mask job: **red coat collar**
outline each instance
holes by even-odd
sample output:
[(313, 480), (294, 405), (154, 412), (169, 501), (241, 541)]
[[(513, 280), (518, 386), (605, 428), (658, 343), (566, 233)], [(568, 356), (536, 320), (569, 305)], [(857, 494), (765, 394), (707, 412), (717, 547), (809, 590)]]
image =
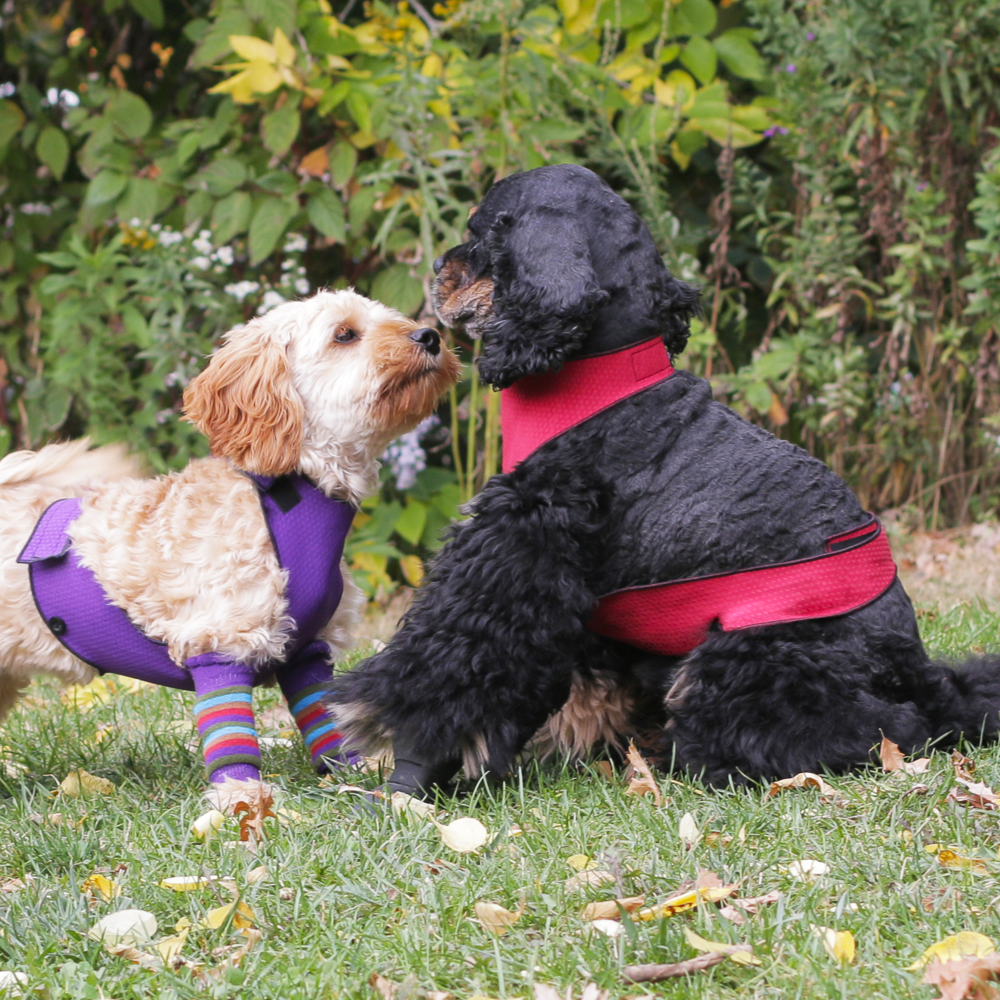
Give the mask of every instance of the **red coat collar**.
[(662, 339), (656, 337), (616, 352), (567, 362), (560, 371), (525, 377), (501, 392), (501, 421), (503, 440), (503, 472), (509, 472), (540, 446), (616, 403), (669, 377), (674, 371)]

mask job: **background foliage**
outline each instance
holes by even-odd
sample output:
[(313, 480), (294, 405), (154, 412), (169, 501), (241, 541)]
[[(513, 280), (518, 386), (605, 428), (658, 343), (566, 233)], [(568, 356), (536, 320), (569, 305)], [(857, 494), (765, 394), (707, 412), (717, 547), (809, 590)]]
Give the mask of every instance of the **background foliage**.
[[(434, 5), (277, 0), (33, 2), (8, 0), (3, 9), (0, 118), (3, 225), (0, 259), (0, 445), (7, 450), (85, 431), (98, 440), (127, 438), (158, 471), (182, 464), (204, 445), (177, 413), (181, 389), (223, 330), (311, 287), (353, 285), (414, 315), (424, 312), (434, 256), (460, 239), (469, 209), (498, 176), (552, 162), (577, 161), (597, 169), (641, 211), (672, 269), (704, 286), (707, 307), (683, 363), (712, 379), (719, 397), (830, 462), (873, 508), (897, 507), (933, 527), (990, 514), (998, 502), (998, 337), (994, 304), (1000, 258), (1000, 160), (994, 156), (1000, 0), (562, 0), (452, 0)], [(351, 549), (356, 571), (371, 592), (421, 577), (420, 560), (464, 501), (499, 467), (498, 402), (470, 373), (439, 417), (391, 449), (382, 504), (363, 513)], [(468, 360), (477, 348), (457, 340)]]

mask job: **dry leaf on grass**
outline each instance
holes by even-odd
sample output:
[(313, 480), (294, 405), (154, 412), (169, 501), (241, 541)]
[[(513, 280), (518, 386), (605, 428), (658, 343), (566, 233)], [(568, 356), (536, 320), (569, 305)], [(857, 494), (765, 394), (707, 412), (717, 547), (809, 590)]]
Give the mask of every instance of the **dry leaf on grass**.
[(630, 768), (626, 776), (635, 775), (630, 778), (625, 794), (630, 795), (643, 796), (650, 793), (653, 797), (655, 805), (660, 806), (663, 798), (658, 784), (653, 775), (650, 767), (631, 741), (627, 753), (627, 758)]
[(483, 901), (477, 902), (474, 907), (476, 915), (483, 927), (498, 937), (503, 936), (509, 927), (518, 922), (525, 909), (526, 898), (522, 897), (517, 910), (511, 911), (497, 904)]
[(692, 850), (703, 837), (698, 827), (693, 814), (689, 812), (684, 814), (679, 823), (678, 832), (679, 837), (686, 850)]
[[(544, 984), (535, 984), (533, 988), (534, 1000), (573, 1000), (573, 993), (571, 988), (567, 988), (565, 993), (561, 994), (551, 986)], [(580, 1000), (608, 1000), (611, 991), (601, 990), (594, 982), (589, 982), (584, 987), (580, 995)], [(488, 1000), (488, 998), (480, 998), (480, 1000)]]
[(59, 693), (60, 701), (65, 705), (84, 713), (111, 701), (115, 694), (116, 687), (113, 679), (99, 676), (86, 685), (72, 685), (65, 688)]
[(26, 882), (17, 878), (9, 878), (0, 881), (0, 892), (7, 893), (13, 893), (26, 888)]
[(91, 897), (100, 897), (105, 903), (122, 894), (121, 886), (113, 882), (101, 873), (93, 873), (81, 884), (81, 892)]
[(22, 987), (27, 985), (29, 981), (28, 977), (25, 973), (9, 970), (0, 970), (0, 994), (6, 997), (19, 997), (23, 995)]
[(830, 868), (827, 864), (821, 861), (807, 858), (791, 862), (787, 867), (779, 867), (780, 871), (800, 881), (813, 881), (817, 878), (829, 874)]
[(229, 809), (230, 814), (239, 819), (240, 827), (240, 841), (252, 845), (259, 843), (264, 839), (264, 819), (275, 816), (273, 791), (272, 787), (264, 782), (240, 782), (228, 778), (218, 786), (218, 793), (221, 799), (232, 803)]
[(994, 944), (990, 938), (977, 932), (964, 931), (945, 938), (928, 947), (916, 961), (906, 968), (910, 971), (919, 970), (932, 961), (948, 962), (970, 957), (981, 957), (992, 954), (996, 951)]
[(390, 800), (393, 811), (396, 815), (409, 814), (424, 819), (433, 817), (436, 813), (435, 807), (430, 803), (403, 792), (396, 791), (392, 794)]
[(710, 941), (697, 934), (688, 927), (684, 927), (685, 937), (689, 945), (698, 951), (707, 953), (718, 952), (726, 954), (734, 963), (748, 965), (762, 965), (761, 959), (753, 955), (752, 945), (742, 943), (731, 945), (721, 942)]
[(60, 792), (69, 797), (75, 798), (87, 794), (111, 795), (116, 791), (116, 787), (110, 780), (90, 774), (84, 770), (80, 769), (69, 773), (61, 783), (56, 794)]
[(738, 888), (737, 884), (723, 886), (695, 888), (679, 891), (665, 900), (650, 907), (638, 910), (635, 914), (636, 919), (644, 921), (666, 918), (693, 909), (703, 902), (714, 903), (731, 896)]
[(626, 913), (633, 913), (645, 906), (646, 898), (644, 894), (636, 897), (622, 898), (611, 900), (594, 902), (587, 905), (583, 912), (583, 919), (588, 921), (607, 920), (616, 920), (620, 919), (622, 911)]
[(106, 944), (104, 949), (113, 956), (122, 958), (147, 969), (161, 969), (164, 961), (156, 955), (141, 950), (130, 944)]
[(477, 850), (486, 844), (489, 839), (490, 835), (487, 829), (479, 820), (466, 816), (446, 825), (433, 821), (441, 836), (443, 844), (458, 853), (469, 853)]
[(582, 854), (576, 854), (567, 858), (567, 864), (576, 871), (593, 870), (598, 868), (598, 863), (589, 856)]
[(976, 766), (974, 760), (965, 756), (957, 750), (951, 752), (951, 761), (955, 777), (960, 779), (972, 781)]
[[(395, 983), (375, 972), (370, 977), (368, 981), (370, 986), (385, 1000), (396, 1000), (396, 996), (424, 1000), (452, 1000), (452, 995), (445, 991), (425, 991), (417, 986), (417, 977), (412, 973), (400, 984)], [(478, 998), (469, 998), (469, 1000), (490, 1000), (490, 998), (480, 997)]]
[(617, 880), (614, 874), (605, 870), (596, 869), (582, 871), (566, 880), (565, 885), (568, 890), (574, 890), (589, 887), (598, 888), (605, 885), (614, 884)]
[(217, 809), (212, 809), (198, 817), (191, 826), (191, 833), (199, 840), (210, 839), (219, 829), (225, 821), (226, 815)]
[(210, 884), (213, 880), (209, 878), (200, 876), (177, 876), (163, 879), (158, 884), (159, 887), (172, 890), (178, 892), (193, 891), (204, 887)]
[(745, 921), (745, 914), (755, 915), (762, 906), (777, 902), (781, 895), (779, 889), (765, 895), (746, 899), (734, 898), (729, 903), (719, 909), (719, 914), (737, 925), (742, 925)]
[(624, 932), (624, 928), (621, 922), (613, 919), (596, 919), (587, 924), (590, 928), (610, 938), (617, 938)]
[(189, 927), (174, 935), (169, 936), (158, 941), (155, 945), (157, 952), (164, 963), (168, 964), (172, 963), (179, 954), (186, 943), (189, 932)]
[(975, 808), (991, 810), (1000, 807), (1000, 799), (987, 784), (956, 778), (960, 785), (965, 785), (965, 791), (957, 787), (952, 789), (945, 800)]
[(232, 926), (237, 929), (244, 929), (253, 927), (255, 915), (249, 905), (241, 901), (221, 906), (210, 910), (200, 922), (199, 926), (209, 929), (220, 929), (232, 916)]
[(645, 982), (656, 982), (672, 978), (682, 977), (709, 968), (726, 960), (728, 956), (721, 952), (709, 952), (688, 960), (670, 964), (654, 964), (631, 966), (626, 966), (622, 971), (622, 975), (625, 980), (636, 983)]
[(975, 956), (945, 962), (935, 961), (929, 964), (921, 981), (925, 984), (936, 985), (940, 991), (940, 997), (935, 1000), (997, 1000), (1000, 994), (996, 988), (988, 984), (992, 981), (1000, 978), (1000, 953), (995, 952), (985, 956)]
[(266, 866), (261, 865), (256, 867), (246, 874), (246, 880), (247, 884), (252, 885), (267, 880), (270, 876), (270, 871)]
[(810, 924), (810, 930), (819, 938), (830, 957), (843, 964), (851, 964), (855, 961), (856, 949), (856, 944), (852, 933), (848, 931), (840, 931), (828, 927)]
[(770, 798), (786, 790), (792, 789), (815, 788), (819, 790), (822, 795), (836, 795), (836, 790), (820, 776), (811, 772), (802, 772), (791, 777), (772, 782), (768, 794)]
[(153, 938), (158, 927), (156, 918), (151, 912), (135, 909), (124, 909), (106, 916), (93, 925), (88, 931), (88, 937), (108, 946), (144, 944)]
[(911, 776), (924, 773), (928, 770), (930, 763), (930, 758), (921, 758), (912, 762), (906, 762), (904, 756), (900, 750), (898, 744), (894, 743), (883, 736), (879, 752), (880, 758), (884, 771), (889, 772), (900, 771)]
[(961, 868), (968, 869), (977, 874), (990, 874), (991, 868), (981, 859), (962, 856), (951, 850), (938, 851), (937, 860), (942, 867), (951, 868)]

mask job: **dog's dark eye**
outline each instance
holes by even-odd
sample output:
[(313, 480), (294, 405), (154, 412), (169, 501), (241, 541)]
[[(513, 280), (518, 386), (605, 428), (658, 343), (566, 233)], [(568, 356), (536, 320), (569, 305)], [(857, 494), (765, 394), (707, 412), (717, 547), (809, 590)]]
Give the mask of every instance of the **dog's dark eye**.
[(337, 343), (344, 344), (350, 343), (359, 339), (359, 335), (353, 328), (341, 328), (334, 335), (334, 339)]

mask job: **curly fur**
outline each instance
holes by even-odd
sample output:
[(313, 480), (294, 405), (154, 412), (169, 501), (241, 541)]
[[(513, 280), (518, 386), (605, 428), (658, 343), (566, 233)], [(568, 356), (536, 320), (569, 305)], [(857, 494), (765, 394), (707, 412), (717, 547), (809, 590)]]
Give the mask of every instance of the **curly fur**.
[[(1000, 723), (1000, 657), (979, 658), (959, 670), (929, 661), (921, 643), (912, 606), (898, 581), (874, 603), (841, 617), (725, 633), (715, 630), (688, 657), (658, 657), (593, 634), (584, 627), (596, 598), (613, 590), (814, 556), (829, 536), (863, 524), (865, 514), (849, 488), (823, 464), (714, 401), (708, 383), (682, 371), (547, 442), (509, 473), (490, 480), (436, 558), (415, 603), (388, 647), (339, 680), (337, 697), (349, 729), (361, 739), (391, 737), (407, 760), (398, 784), (419, 790), (451, 774), (459, 763), (504, 774), (539, 728), (577, 754), (595, 737), (610, 743), (606, 724), (612, 719), (618, 741), (655, 731), (659, 761), (721, 784), (783, 777), (804, 770), (842, 770), (864, 763), (883, 733), (909, 753), (932, 739), (949, 746), (961, 736), (993, 739)], [(577, 167), (550, 167), (506, 178), (490, 191), (470, 223), (470, 241), (439, 259), (437, 301), (442, 319), (471, 318), (486, 335), (484, 376), (499, 387), (575, 356), (592, 356), (636, 343), (658, 330), (674, 356), (684, 347), (694, 291), (669, 277), (637, 215), (592, 173)], [(579, 694), (607, 689), (584, 726)], [(492, 305), (480, 286), (493, 281)]]

